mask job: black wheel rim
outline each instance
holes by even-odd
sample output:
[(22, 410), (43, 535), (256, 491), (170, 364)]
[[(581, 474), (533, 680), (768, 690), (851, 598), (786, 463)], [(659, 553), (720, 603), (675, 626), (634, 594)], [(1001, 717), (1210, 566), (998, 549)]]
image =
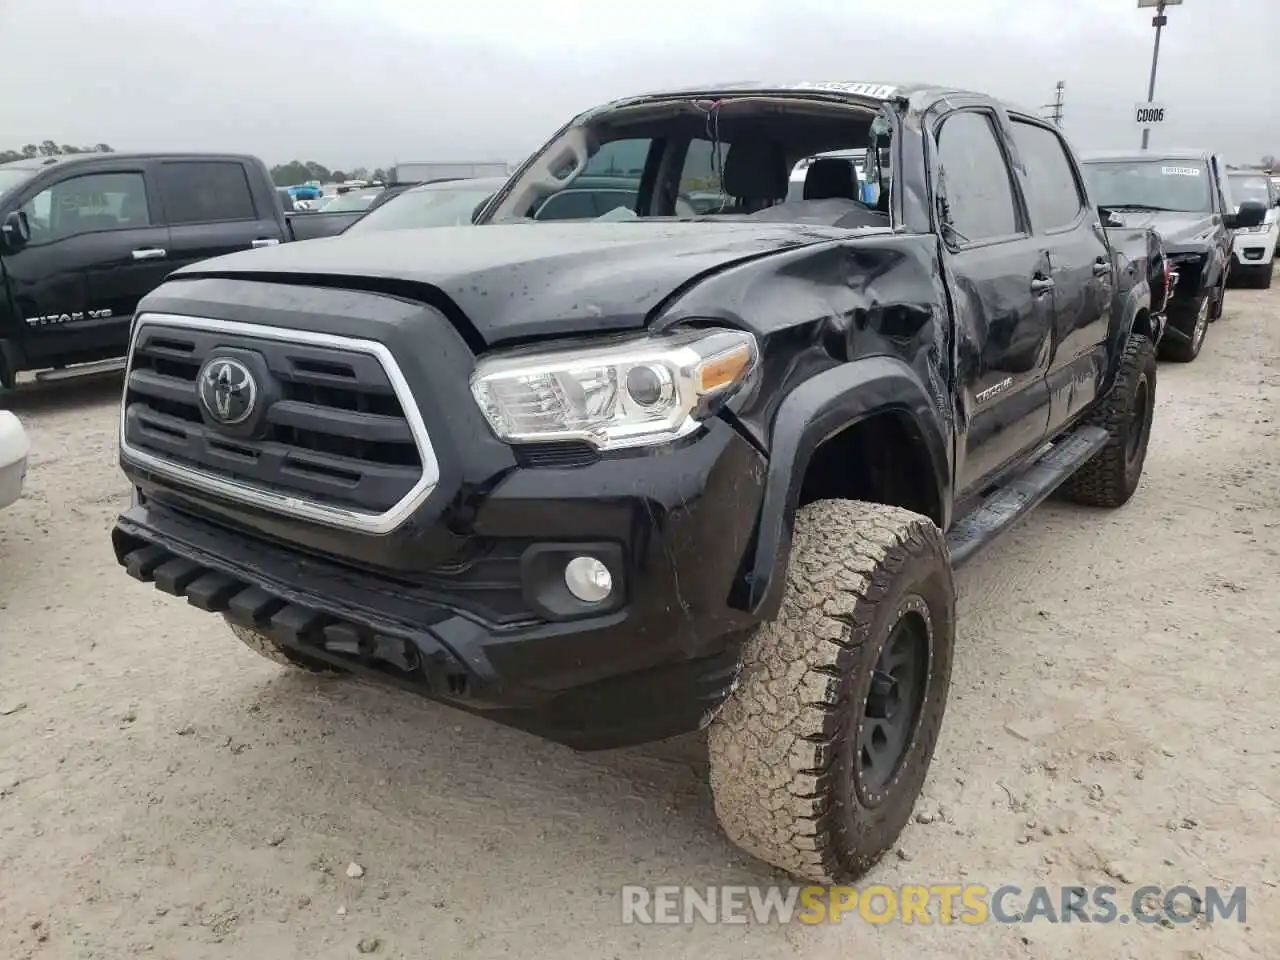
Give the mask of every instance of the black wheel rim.
[(855, 777), (862, 801), (868, 806), (877, 806), (889, 794), (904, 768), (904, 763), (911, 750), (927, 696), (931, 674), (932, 631), (927, 607), (919, 597), (911, 597), (905, 602), (878, 655), (862, 707), (858, 734), (853, 745)]
[(1126, 465), (1132, 467), (1138, 459), (1144, 447), (1152, 420), (1151, 411), (1153, 399), (1147, 378), (1143, 376), (1139, 381), (1134, 399), (1133, 416), (1126, 439), (1125, 450)]

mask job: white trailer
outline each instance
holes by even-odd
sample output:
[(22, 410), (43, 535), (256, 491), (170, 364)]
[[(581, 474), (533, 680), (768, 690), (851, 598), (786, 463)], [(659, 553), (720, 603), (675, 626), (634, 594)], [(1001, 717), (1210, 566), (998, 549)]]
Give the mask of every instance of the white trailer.
[(391, 170), (391, 183), (420, 183), (435, 180), (506, 176), (511, 172), (509, 166), (505, 161), (475, 162), (412, 162), (396, 164)]

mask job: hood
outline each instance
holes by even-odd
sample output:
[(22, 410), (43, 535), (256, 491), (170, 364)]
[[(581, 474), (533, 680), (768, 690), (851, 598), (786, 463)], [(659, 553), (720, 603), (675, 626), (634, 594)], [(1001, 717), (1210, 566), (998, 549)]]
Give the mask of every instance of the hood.
[(1212, 213), (1189, 213), (1169, 211), (1140, 211), (1120, 209), (1112, 209), (1113, 214), (1128, 227), (1139, 228), (1148, 227), (1154, 230), (1161, 239), (1169, 253), (1196, 250), (1207, 246), (1216, 232), (1222, 228), (1214, 222)]
[(589, 222), (569, 223), (520, 223), (391, 231), (296, 242), (214, 258), (177, 270), (172, 277), (222, 276), (245, 279), (342, 283), (351, 280), (429, 285), (453, 300), (488, 344), (519, 338), (558, 335), (572, 332), (637, 329), (645, 325), (654, 309), (689, 281), (746, 260), (782, 250), (847, 237), (847, 231), (811, 225), (746, 222), (631, 221), (619, 223)]

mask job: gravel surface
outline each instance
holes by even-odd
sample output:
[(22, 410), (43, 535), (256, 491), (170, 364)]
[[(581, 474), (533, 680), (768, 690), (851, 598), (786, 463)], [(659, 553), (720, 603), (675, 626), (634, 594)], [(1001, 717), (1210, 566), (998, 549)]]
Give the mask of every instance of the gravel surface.
[(113, 564), (107, 533), (128, 492), (114, 461), (118, 380), (28, 387), (4, 400), (27, 424), (35, 448), (27, 496), (0, 518), (0, 958), (344, 958), (353, 957), (769, 960), (773, 958), (1186, 958), (1280, 956), (1280, 732), (1280, 291), (1233, 290), (1196, 363), (1160, 365), (1157, 418), (1143, 482), (1131, 504), (1113, 513), (1050, 503), (958, 575), (961, 629), (950, 706), (923, 802), (899, 849), (867, 879), (884, 883), (1074, 884), (1248, 886), (1248, 922), (1177, 926), (990, 923), (980, 927), (870, 926), (855, 917), (838, 926), (622, 926), (618, 889), (625, 884), (766, 884), (782, 878), (736, 852), (717, 830), (706, 785), (705, 746), (696, 736), (623, 753), (578, 754), (402, 693), (288, 673), (251, 654), (216, 620), (131, 580)]

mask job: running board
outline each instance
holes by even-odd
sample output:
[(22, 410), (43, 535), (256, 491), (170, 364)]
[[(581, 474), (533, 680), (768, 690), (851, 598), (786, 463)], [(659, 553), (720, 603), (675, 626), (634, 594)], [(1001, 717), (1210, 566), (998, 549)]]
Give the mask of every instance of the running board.
[(38, 382), (56, 382), (66, 380), (120, 372), (124, 371), (126, 362), (124, 358), (115, 358), (105, 360), (89, 362), (56, 369), (38, 371), (33, 378)]
[(953, 524), (946, 537), (953, 567), (961, 566), (1020, 521), (1106, 444), (1108, 439), (1108, 431), (1096, 426), (1082, 426), (1056, 442), (1021, 472), (982, 501), (977, 507)]

